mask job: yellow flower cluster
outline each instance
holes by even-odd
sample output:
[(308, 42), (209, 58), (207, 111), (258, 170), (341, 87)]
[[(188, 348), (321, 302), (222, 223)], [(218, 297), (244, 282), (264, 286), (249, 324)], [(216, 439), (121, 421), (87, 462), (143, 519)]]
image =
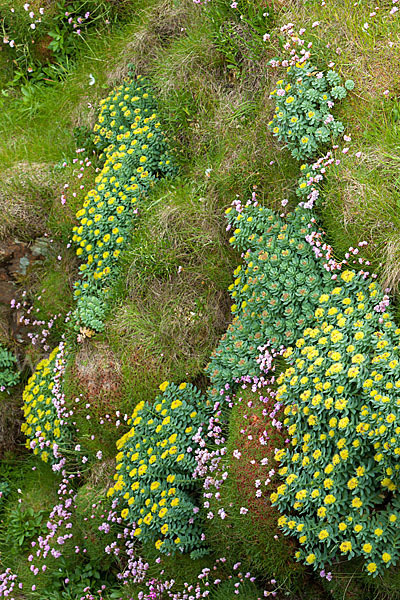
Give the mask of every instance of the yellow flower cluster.
[(75, 296), (78, 300), (79, 311), (74, 314), (80, 323), (90, 328), (93, 322), (98, 326), (93, 329), (99, 330), (99, 323), (102, 319), (101, 311), (88, 301), (87, 296), (98, 297), (108, 291), (110, 278), (116, 274), (116, 265), (128, 238), (133, 216), (138, 212), (137, 206), (158, 177), (164, 177), (174, 173), (174, 168), (167, 154), (166, 142), (155, 109), (155, 101), (149, 93), (149, 85), (140, 77), (135, 80), (127, 80), (102, 101), (98, 122), (94, 128), (96, 135), (94, 141), (102, 152), (100, 158), (105, 162), (95, 181), (96, 187), (88, 192), (81, 208), (76, 214), (79, 224), (73, 228), (73, 242), (78, 246), (76, 253), (83, 261), (80, 267), (82, 279), (75, 284)]
[(28, 381), (23, 393), (23, 405), (24, 421), (21, 426), (21, 430), (26, 436), (26, 447), (33, 450), (34, 454), (39, 454), (42, 460), (46, 462), (53, 460), (53, 454), (52, 450), (55, 443), (59, 444), (61, 436), (60, 422), (54, 402), (52, 391), (54, 386), (54, 369), (60, 349), (58, 346), (51, 353), (48, 359), (43, 359), (37, 366), (35, 371)]
[(340, 553), (350, 558), (355, 555), (373, 558), (366, 566), (368, 573), (378, 573), (380, 568), (394, 563), (398, 557), (394, 534), (400, 514), (396, 499), (388, 497), (385, 509), (380, 506), (386, 492), (396, 492), (400, 483), (400, 466), (397, 458), (400, 454), (400, 364), (398, 358), (400, 329), (396, 327), (389, 313), (373, 310), (381, 294), (376, 283), (367, 283), (353, 271), (346, 270), (340, 274), (340, 283), (319, 297), (319, 305), (315, 312), (315, 326), (306, 328), (294, 346), (286, 351), (285, 357), (292, 364), (278, 379), (277, 400), (283, 403), (290, 445), (275, 454), (283, 482), (270, 497), (283, 514), (279, 522), (282, 528), (298, 537), (301, 545), (298, 557), (320, 569), (332, 557), (323, 541), (329, 538)]
[(193, 543), (200, 544), (201, 532), (197, 523), (193, 518), (195, 505), (187, 489), (191, 483), (191, 474), (195, 467), (194, 449), (198, 446), (192, 439), (204, 417), (200, 409), (201, 403), (201, 393), (190, 384), (183, 383), (177, 386), (166, 381), (160, 385), (161, 395), (157, 397), (153, 405), (143, 402), (138, 403), (128, 423), (132, 428), (117, 441), (115, 484), (108, 490), (108, 496), (118, 497), (125, 506), (121, 511), (121, 517), (135, 523), (135, 534), (141, 541), (152, 540), (159, 551), (166, 552), (177, 549), (193, 550)]

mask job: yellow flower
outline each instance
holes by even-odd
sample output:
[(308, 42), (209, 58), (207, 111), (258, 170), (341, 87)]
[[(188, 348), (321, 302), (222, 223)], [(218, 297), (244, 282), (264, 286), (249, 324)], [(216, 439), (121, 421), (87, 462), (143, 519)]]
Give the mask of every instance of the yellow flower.
[(353, 477), (347, 483), (347, 487), (352, 490), (356, 488), (358, 486), (358, 482), (359, 483), (357, 478)]
[(169, 384), (169, 382), (168, 381), (164, 381), (161, 385), (160, 383), (159, 389), (163, 392), (165, 391)]
[(340, 550), (344, 553), (350, 552), (352, 549), (352, 545), (350, 541), (344, 541), (340, 546)]
[(315, 562), (316, 558), (315, 554), (311, 553), (306, 558), (306, 560), (307, 564), (311, 564)]
[(121, 517), (124, 519), (128, 516), (129, 512), (130, 511), (126, 508), (121, 511)]
[(348, 283), (351, 282), (355, 275), (355, 273), (354, 271), (346, 270), (340, 274), (342, 275), (340, 276), (342, 280)]
[(386, 563), (390, 561), (391, 559), (391, 555), (388, 553), (386, 552), (382, 554), (382, 560)]
[(319, 531), (318, 538), (321, 540), (323, 540), (329, 537), (329, 533), (326, 529)]
[(171, 404), (171, 409), (173, 409), (173, 410), (177, 408), (182, 405), (182, 402), (178, 399), (174, 400)]
[(368, 562), (367, 568), (368, 572), (373, 573), (377, 570), (377, 566), (376, 563), (372, 562), (370, 562), (369, 564)]
[(328, 494), (324, 499), (324, 503), (330, 505), (328, 504), (333, 504), (336, 500), (335, 496), (331, 494)]
[(168, 531), (168, 524), (164, 524), (161, 529), (161, 532), (164, 536)]
[(150, 513), (149, 513), (144, 517), (143, 521), (146, 525), (150, 525), (151, 522), (153, 518), (153, 515)]

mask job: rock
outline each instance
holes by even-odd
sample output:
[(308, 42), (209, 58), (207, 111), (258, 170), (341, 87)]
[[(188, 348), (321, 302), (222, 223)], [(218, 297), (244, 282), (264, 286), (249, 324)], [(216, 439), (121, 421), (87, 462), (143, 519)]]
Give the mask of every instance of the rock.
[(41, 238), (36, 238), (36, 239), (31, 247), (31, 251), (34, 257), (40, 257), (47, 256), (49, 252), (49, 239), (46, 237), (39, 237)]
[(9, 306), (11, 301), (14, 297), (15, 293), (15, 288), (13, 283), (4, 277), (4, 270), (3, 273), (0, 269), (0, 304), (4, 304)]

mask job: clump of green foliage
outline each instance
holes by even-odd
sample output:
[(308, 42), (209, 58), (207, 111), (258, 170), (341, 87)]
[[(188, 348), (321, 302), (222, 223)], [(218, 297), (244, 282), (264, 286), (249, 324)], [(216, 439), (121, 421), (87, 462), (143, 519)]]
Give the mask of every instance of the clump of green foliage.
[(61, 419), (58, 413), (56, 404), (53, 399), (55, 382), (55, 370), (59, 363), (60, 348), (56, 347), (47, 358), (40, 361), (35, 371), (28, 381), (23, 393), (23, 410), (25, 419), (21, 426), (21, 430), (26, 436), (26, 447), (33, 450), (34, 454), (39, 455), (44, 462), (53, 462), (55, 457), (53, 450), (56, 443), (57, 447), (65, 434), (65, 427), (61, 427)]
[(75, 321), (75, 329), (80, 330), (80, 324), (84, 324), (88, 328), (93, 331), (100, 332), (104, 330), (104, 321), (106, 313), (106, 308), (103, 301), (97, 296), (88, 294), (78, 298), (76, 308), (74, 313)]
[(323, 287), (323, 272), (305, 239), (308, 232), (309, 212), (299, 207), (284, 220), (265, 207), (252, 203), (239, 210), (228, 209), (227, 216), (233, 235), (229, 240), (236, 249), (246, 249), (243, 266), (239, 265), (234, 273), (235, 281), (229, 288), (234, 303), (231, 308), (234, 318), (226, 333), (213, 353), (207, 371), (212, 382), (217, 387), (222, 388), (226, 382), (245, 375), (253, 376), (259, 373), (257, 348), (269, 340), (274, 348), (293, 343), (305, 326), (313, 321), (315, 308)]
[(9, 492), (10, 488), (10, 487), (7, 481), (1, 481), (0, 484), (0, 508), (4, 501), (4, 500), (7, 496)]
[(195, 451), (198, 445), (194, 437), (205, 420), (204, 400), (199, 390), (191, 384), (182, 383), (178, 386), (167, 381), (159, 386), (164, 395), (156, 397), (153, 405), (143, 402), (138, 403), (128, 423), (133, 427), (117, 443), (118, 454), (114, 486), (109, 489), (108, 495), (117, 497), (124, 501), (126, 506), (121, 512), (122, 518), (136, 524), (135, 535), (144, 543), (152, 541), (159, 552), (190, 552), (194, 558), (205, 552), (200, 522), (196, 515), (199, 511), (189, 493), (194, 484), (192, 474), (196, 466)]
[[(80, 267), (82, 279), (75, 284), (75, 297), (80, 301), (74, 315), (78, 326), (92, 327), (96, 331), (102, 331), (103, 306), (111, 281), (116, 278), (118, 258), (128, 242), (133, 217), (137, 212), (137, 205), (159, 178), (171, 176), (175, 173), (175, 168), (168, 154), (165, 138), (158, 120), (154, 101), (147, 82), (139, 76), (136, 80), (129, 80), (114, 90), (108, 97), (101, 101), (101, 109), (95, 129), (94, 143), (101, 152), (100, 159), (105, 161), (96, 181), (97, 187), (89, 191), (81, 209), (76, 213), (81, 225), (74, 227), (73, 241), (79, 246), (76, 253), (85, 260)], [(82, 300), (85, 296), (91, 297), (88, 301)]]
[(20, 376), (19, 370), (16, 370), (16, 364), (17, 360), (15, 356), (7, 349), (0, 345), (0, 392), (7, 391), (18, 383)]
[(213, 43), (216, 49), (221, 53), (232, 76), (242, 79), (249, 76), (249, 64), (254, 65), (263, 58), (266, 53), (266, 45), (262, 38), (265, 32), (271, 30), (276, 23), (277, 13), (272, 4), (268, 6), (268, 12), (266, 6), (256, 0), (239, 0), (234, 8), (228, 3), (223, 0), (213, 0), (204, 7), (205, 18), (210, 22)]
[(275, 114), (269, 124), (271, 131), (280, 141), (284, 141), (291, 152), (293, 157), (297, 159), (302, 159), (313, 156), (321, 145), (336, 137), (344, 131), (343, 123), (335, 119), (331, 112), (336, 100), (341, 100), (347, 95), (347, 89), (354, 89), (354, 83), (350, 80), (346, 81), (344, 87), (341, 83), (340, 77), (334, 70), (329, 70), (326, 75), (307, 61), (302, 63), (298, 62), (294, 65), (287, 68), (286, 78), (278, 81), (276, 88), (271, 92), (271, 96), (276, 100)]
[(345, 557), (361, 556), (365, 558), (367, 572), (375, 575), (398, 560), (396, 525), (400, 516), (398, 499), (395, 493), (399, 482), (397, 458), (400, 453), (398, 438), (400, 432), (397, 390), (400, 386), (399, 334), (390, 313), (379, 309), (383, 296), (376, 283), (367, 282), (353, 271), (346, 270), (341, 273), (337, 287), (326, 288), (319, 300), (320, 305), (315, 312), (315, 325), (306, 329), (293, 348), (288, 349), (285, 355), (293, 364), (281, 377), (278, 398), (285, 406), (286, 421), (292, 447), (278, 452), (275, 457), (281, 464), (280, 473), (286, 480), (271, 497), (283, 515), (279, 521), (285, 532), (295, 534), (302, 546), (296, 555), (307, 563), (321, 568), (339, 552)]

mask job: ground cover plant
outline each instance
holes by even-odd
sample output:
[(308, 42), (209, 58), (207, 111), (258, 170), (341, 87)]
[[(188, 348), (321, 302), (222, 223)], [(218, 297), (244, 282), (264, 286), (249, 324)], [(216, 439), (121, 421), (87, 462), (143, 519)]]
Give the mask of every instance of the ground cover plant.
[(83, 277), (76, 285), (74, 294), (77, 298), (76, 325), (78, 329), (87, 328), (98, 332), (102, 330), (105, 313), (105, 297), (109, 287), (108, 281), (116, 275), (118, 259), (125, 246), (133, 214), (137, 213), (136, 205), (154, 184), (157, 177), (167, 177), (174, 174), (175, 168), (166, 146), (163, 133), (155, 111), (155, 103), (150, 93), (148, 84), (139, 76), (137, 80), (127, 81), (101, 102), (101, 110), (95, 128), (94, 145), (101, 151), (99, 159), (105, 159), (102, 168), (96, 179), (97, 188), (88, 192), (82, 207), (76, 214), (80, 224), (74, 228), (73, 242), (80, 245), (75, 253), (85, 261), (79, 267)]
[[(30, 73), (20, 89), (25, 101), (7, 83), (2, 97), (11, 99), (3, 127), (11, 147), (0, 151), (0, 168), (16, 169), (18, 177), (7, 175), (6, 218), (0, 251), (0, 281), (7, 283), (7, 295), (0, 290), (2, 339), (9, 348), (17, 348), (20, 370), (0, 399), (0, 432), (19, 409), (26, 445), (15, 439), (2, 454), (0, 469), (0, 597), (11, 598), (173, 600), (253, 598), (399, 598), (397, 530), (398, 380), (398, 341), (395, 244), (396, 162), (395, 126), (396, 68), (379, 70), (376, 55), (371, 59), (384, 90), (370, 80), (364, 58), (374, 43), (385, 65), (397, 47), (396, 5), (360, 6), (356, 19), (349, 3), (267, 3), (181, 0), (177, 2), (101, 3), (87, 9), (87, 31), (65, 13), (50, 50), (69, 42), (66, 27), (70, 24), (78, 39), (58, 65), (50, 88)], [(42, 14), (34, 3), (14, 11), (41, 42), (39, 27), (55, 13)], [(19, 231), (28, 249), (15, 260), (6, 250)], [(43, 131), (43, 119), (56, 104), (69, 108)], [(5, 65), (10, 51), (30, 54), (5, 35)], [(378, 211), (391, 242), (391, 251), (383, 248)], [(31, 116), (27, 132), (13, 129), (23, 114)], [(342, 217), (349, 205), (358, 207), (348, 229)], [(37, 74), (53, 68), (52, 59), (35, 67)], [(20, 163), (37, 156), (35, 173)], [(353, 190), (363, 190), (364, 205), (353, 200)], [(41, 132), (40, 143), (28, 141), (30, 132)], [(378, 209), (387, 188), (389, 207)], [(113, 26), (104, 21), (123, 10)], [(107, 28), (107, 49), (100, 38)], [(12, 67), (17, 74), (22, 58)]]
[(16, 364), (17, 360), (15, 356), (9, 351), (5, 347), (0, 347), (0, 392), (6, 391), (17, 383), (19, 379), (19, 374), (16, 368)]

